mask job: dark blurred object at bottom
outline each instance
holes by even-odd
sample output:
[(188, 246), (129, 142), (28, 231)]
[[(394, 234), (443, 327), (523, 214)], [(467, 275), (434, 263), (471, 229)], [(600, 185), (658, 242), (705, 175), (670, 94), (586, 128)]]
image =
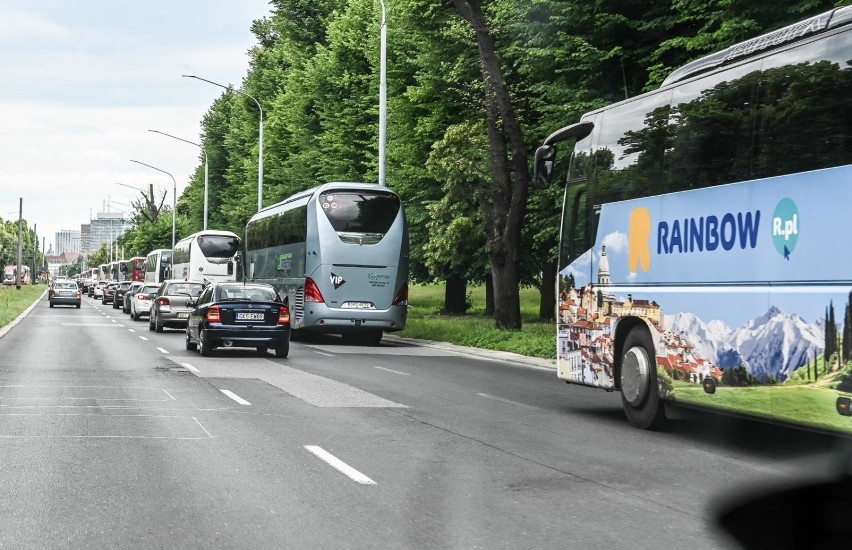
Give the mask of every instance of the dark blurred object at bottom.
[(852, 549), (852, 477), (845, 476), (836, 480), (765, 490), (753, 493), (744, 499), (740, 497), (719, 506), (718, 520), (723, 529), (745, 549)]

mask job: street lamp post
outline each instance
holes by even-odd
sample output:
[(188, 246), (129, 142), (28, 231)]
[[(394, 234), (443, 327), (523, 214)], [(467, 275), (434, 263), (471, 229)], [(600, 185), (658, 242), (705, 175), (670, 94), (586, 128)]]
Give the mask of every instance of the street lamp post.
[(194, 145), (200, 148), (204, 154), (204, 199), (203, 222), (203, 229), (207, 231), (208, 223), (208, 182), (209, 184), (208, 170), (209, 166), (208, 157), (206, 150), (202, 145), (158, 130), (149, 129), (148, 131), (159, 134), (187, 143)]
[(379, 100), (379, 185), (386, 186), (386, 174), (385, 170), (386, 160), (386, 137), (387, 115), (387, 101), (386, 64), (387, 36), (387, 27), (386, 10), (384, 0), (379, 0), (381, 5), (382, 15), (380, 33), (380, 75)]
[(258, 165), (258, 211), (262, 208), (263, 200), (263, 109), (258, 99), (244, 92), (234, 89), (231, 85), (227, 86), (193, 75), (182, 75), (183, 77), (197, 79), (234, 92), (249, 98), (256, 103), (259, 110), (259, 142)]
[(166, 171), (151, 165), (142, 162), (137, 160), (130, 159), (130, 161), (147, 167), (165, 174), (169, 176), (173, 181), (173, 198), (172, 243), (172, 247), (173, 249), (175, 244), (176, 228), (176, 181), (173, 175)]

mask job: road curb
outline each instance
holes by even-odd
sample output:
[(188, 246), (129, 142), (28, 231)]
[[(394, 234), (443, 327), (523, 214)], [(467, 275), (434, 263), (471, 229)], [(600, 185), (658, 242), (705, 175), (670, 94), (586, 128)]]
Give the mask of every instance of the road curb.
[(7, 333), (23, 319), (31, 310), (35, 308), (38, 303), (44, 298), (48, 291), (47, 287), (42, 294), (25, 310), (15, 319), (7, 325), (1, 328), (0, 329), (0, 339)]
[(529, 367), (556, 371), (556, 360), (532, 357), (510, 352), (492, 350), (458, 345), (445, 342), (408, 338), (386, 333), (384, 338), (390, 341), (400, 342), (443, 350), (465, 355), (506, 363), (506, 362)]

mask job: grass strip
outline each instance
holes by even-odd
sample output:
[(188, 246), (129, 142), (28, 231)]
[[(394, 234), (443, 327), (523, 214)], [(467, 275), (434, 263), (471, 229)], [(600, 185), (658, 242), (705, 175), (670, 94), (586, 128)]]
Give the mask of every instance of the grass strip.
[(15, 319), (34, 302), (39, 299), (46, 289), (46, 285), (22, 285), (20, 291), (13, 285), (4, 285), (0, 287), (0, 328), (4, 327)]

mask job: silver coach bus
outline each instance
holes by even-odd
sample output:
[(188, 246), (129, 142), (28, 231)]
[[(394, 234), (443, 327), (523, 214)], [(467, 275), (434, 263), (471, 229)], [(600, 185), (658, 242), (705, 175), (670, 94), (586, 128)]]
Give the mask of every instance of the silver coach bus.
[(398, 331), (404, 328), (407, 319), (409, 246), (407, 225), (400, 197), (390, 189), (373, 184), (355, 183), (329, 183), (294, 195), (255, 214), (246, 225), (246, 273), (248, 281), (270, 283), (290, 306), (292, 329), (340, 334), (348, 341), (378, 345), (385, 331)]

